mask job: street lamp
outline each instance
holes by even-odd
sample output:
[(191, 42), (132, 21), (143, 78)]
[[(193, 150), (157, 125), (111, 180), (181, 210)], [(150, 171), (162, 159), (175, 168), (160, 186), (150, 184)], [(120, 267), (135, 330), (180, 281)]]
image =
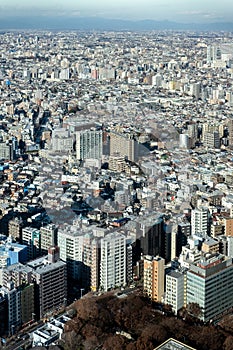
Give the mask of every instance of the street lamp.
[(66, 307), (67, 298), (64, 297), (63, 302), (64, 300), (64, 307)]
[(34, 322), (35, 313), (32, 312), (31, 317), (32, 315), (32, 322)]
[(12, 324), (11, 327), (11, 331), (13, 337), (15, 325)]

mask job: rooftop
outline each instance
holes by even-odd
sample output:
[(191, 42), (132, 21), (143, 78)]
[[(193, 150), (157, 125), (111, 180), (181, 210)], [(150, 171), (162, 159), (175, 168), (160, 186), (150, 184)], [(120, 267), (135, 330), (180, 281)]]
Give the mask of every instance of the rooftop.
[(193, 348), (188, 346), (187, 345), (180, 342), (174, 339), (170, 338), (158, 347), (157, 347), (153, 350), (197, 350)]

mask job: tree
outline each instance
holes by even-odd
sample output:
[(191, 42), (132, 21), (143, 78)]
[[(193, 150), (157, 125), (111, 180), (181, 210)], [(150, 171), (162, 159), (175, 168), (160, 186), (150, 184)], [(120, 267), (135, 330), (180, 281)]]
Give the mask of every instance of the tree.
[(197, 303), (189, 303), (187, 306), (187, 308), (188, 314), (196, 318), (200, 318), (202, 315), (202, 310), (199, 304)]
[(231, 335), (227, 337), (223, 345), (223, 349), (226, 350), (232, 350), (233, 346), (233, 336)]

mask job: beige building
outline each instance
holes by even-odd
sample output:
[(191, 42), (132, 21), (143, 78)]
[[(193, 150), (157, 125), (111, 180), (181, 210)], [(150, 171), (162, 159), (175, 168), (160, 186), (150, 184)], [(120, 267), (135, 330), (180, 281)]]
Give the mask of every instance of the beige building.
[(21, 240), (22, 236), (22, 230), (23, 224), (22, 220), (17, 217), (9, 221), (8, 228), (8, 232), (10, 237), (11, 235), (13, 239), (16, 240)]
[(211, 224), (210, 227), (210, 232), (212, 237), (214, 238), (219, 236), (223, 234), (224, 225), (220, 222), (215, 222)]
[(57, 245), (57, 227), (53, 224), (49, 224), (49, 225), (41, 227), (40, 229), (41, 237), (41, 248), (42, 252), (46, 254), (48, 250), (51, 246)]
[(163, 258), (146, 255), (145, 257), (144, 255), (144, 271), (143, 275), (144, 277), (143, 284), (143, 288), (144, 292), (151, 300), (160, 302), (162, 298), (164, 295), (164, 269), (165, 261)]
[(133, 162), (137, 160), (138, 156), (138, 142), (133, 139), (131, 135), (122, 134), (111, 132), (110, 135), (110, 156), (117, 154), (120, 156), (125, 157), (129, 160)]
[(225, 234), (227, 236), (233, 236), (233, 218), (228, 218), (224, 220)]
[(209, 237), (210, 238), (208, 238), (203, 242), (202, 247), (202, 251), (205, 253), (210, 253), (212, 254), (219, 253), (219, 242)]
[(99, 287), (100, 279), (99, 269), (100, 267), (99, 245), (98, 240), (92, 237), (92, 236), (88, 234), (84, 236), (83, 243), (83, 263), (86, 268), (86, 270), (82, 278), (86, 278), (86, 281), (83, 281), (84, 285), (91, 288), (92, 291), (97, 291)]

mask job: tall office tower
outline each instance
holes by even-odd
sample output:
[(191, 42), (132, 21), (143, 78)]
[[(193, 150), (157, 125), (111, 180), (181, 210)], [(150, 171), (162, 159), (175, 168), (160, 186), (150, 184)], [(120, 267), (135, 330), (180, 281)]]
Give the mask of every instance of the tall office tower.
[(229, 119), (228, 122), (227, 127), (228, 125), (228, 129), (229, 137), (228, 135), (229, 141), (229, 146), (232, 147), (233, 145), (233, 119)]
[(52, 224), (50, 224), (40, 228), (41, 240), (41, 249), (42, 253), (46, 254), (48, 250), (51, 246), (53, 246), (57, 245), (57, 230), (58, 232), (56, 225)]
[(195, 139), (195, 141), (198, 135), (198, 128), (196, 123), (193, 122), (189, 124), (188, 127), (187, 133), (189, 137)]
[(100, 283), (100, 254), (99, 241), (91, 235), (89, 234), (85, 234), (83, 238), (83, 263), (82, 282), (82, 286), (85, 288), (89, 289), (89, 288), (93, 291), (97, 291), (99, 287)]
[(34, 286), (32, 272), (34, 271), (29, 267), (20, 263), (18, 263), (7, 267), (3, 269), (2, 274), (2, 279), (1, 283), (5, 288), (9, 288), (9, 281), (11, 281), (19, 293), (20, 291), (20, 297), (21, 319), (21, 324), (24, 324), (28, 322), (33, 319), (34, 309)]
[(21, 241), (22, 237), (22, 232), (23, 222), (21, 218), (16, 217), (16, 218), (13, 219), (9, 221), (8, 226), (8, 232), (9, 236), (11, 236), (13, 240), (20, 241)]
[(176, 239), (176, 256), (178, 257), (180, 254), (182, 250), (182, 246), (184, 246), (187, 244), (187, 240), (188, 238), (191, 234), (191, 226), (189, 222), (186, 222), (178, 224)]
[(8, 309), (7, 300), (6, 296), (2, 295), (1, 292), (1, 288), (0, 290), (0, 337), (2, 337), (6, 335), (7, 334), (8, 324)]
[(133, 162), (137, 160), (138, 159), (139, 149), (138, 141), (136, 141), (132, 135), (128, 134), (122, 134), (111, 132), (110, 135), (110, 156), (119, 155), (117, 156), (122, 156), (129, 160)]
[(167, 261), (171, 261), (171, 231), (166, 229), (164, 222), (162, 217), (154, 216), (150, 216), (140, 220), (138, 223), (137, 233), (137, 237), (140, 242), (140, 247), (144, 255), (150, 255), (155, 256), (159, 255)]
[(219, 47), (210, 45), (208, 46), (207, 47), (207, 63), (212, 63), (219, 59), (221, 59), (221, 49)]
[(10, 139), (12, 140), (8, 140), (5, 142), (0, 142), (0, 159), (15, 160), (17, 155), (17, 140), (14, 138)]
[(187, 305), (190, 303), (195, 303), (199, 304), (201, 311), (199, 318), (206, 322), (216, 317), (232, 307), (233, 303), (233, 269), (232, 258), (221, 255), (217, 255), (208, 259), (203, 259), (195, 264), (190, 265), (190, 268), (187, 272)]
[(60, 249), (60, 259), (67, 263), (67, 273), (68, 279), (79, 280), (81, 281), (82, 277), (82, 272), (83, 250), (83, 237), (80, 233), (76, 231), (72, 231), (68, 226), (66, 229), (62, 230), (59, 229), (58, 234), (58, 245)]
[(206, 132), (204, 135), (204, 146), (212, 148), (216, 148), (219, 149), (221, 145), (220, 136), (218, 131), (213, 131), (215, 132)]
[(191, 145), (192, 141), (189, 136), (188, 134), (183, 134), (183, 133), (179, 135), (179, 147), (185, 149), (191, 149), (189, 148), (193, 145), (192, 144)]
[(14, 283), (11, 281), (9, 281), (7, 287), (3, 287), (0, 289), (0, 293), (7, 299), (8, 313), (7, 317), (8, 321), (8, 325), (7, 330), (9, 336), (13, 335), (18, 329), (21, 325), (22, 324), (21, 313), (21, 291), (16, 288), (15, 289)]
[(178, 311), (184, 306), (185, 302), (184, 298), (185, 294), (185, 274), (179, 271), (175, 271), (173, 270), (166, 274), (166, 295), (165, 300), (166, 304), (171, 305), (174, 313), (177, 314)]
[(192, 210), (191, 215), (191, 229), (192, 235), (199, 234), (203, 235), (204, 236), (208, 233), (209, 215), (209, 213), (208, 208), (202, 207), (201, 208), (197, 208)]
[(97, 130), (93, 129), (89, 129), (77, 131), (76, 134), (76, 157), (78, 160), (91, 159), (101, 159), (103, 152), (103, 144), (102, 137), (103, 139), (102, 130)]
[(127, 244), (126, 249), (126, 279), (127, 283), (131, 282), (133, 278), (133, 250), (131, 242), (130, 244)]
[(161, 300), (164, 294), (164, 269), (165, 261), (163, 258), (159, 257), (154, 257), (149, 255), (145, 255), (143, 259), (144, 259), (144, 263), (143, 284), (143, 288), (145, 295), (147, 295), (151, 300), (161, 302)]
[(30, 227), (26, 227), (22, 229), (22, 243), (27, 245), (28, 247), (28, 260), (34, 259), (34, 258), (38, 257), (41, 253), (41, 235), (40, 231), (34, 228)]
[(55, 310), (55, 308), (60, 307), (66, 304), (67, 300), (67, 274), (66, 263), (58, 260), (52, 263), (48, 260), (48, 257), (42, 257), (27, 263), (28, 267), (32, 268), (32, 272), (33, 278), (35, 285), (35, 313), (37, 318), (41, 318), (46, 316), (49, 313)]
[(18, 289), (21, 293), (21, 319), (22, 325), (23, 325), (35, 319), (35, 315), (34, 313), (35, 309), (34, 292), (34, 283), (30, 283), (30, 284), (23, 283)]
[(11, 158), (11, 150), (9, 144), (7, 144), (4, 142), (0, 142), (0, 159), (3, 160), (10, 160)]
[(120, 233), (114, 232), (109, 234), (105, 237), (101, 239), (101, 251), (100, 274), (100, 285), (102, 289), (106, 291), (110, 288), (113, 288), (117, 286), (122, 286), (126, 284), (126, 240), (125, 236)]
[(192, 95), (198, 100), (200, 98), (201, 90), (201, 83), (199, 82), (197, 83), (195, 83), (190, 86)]
[(207, 46), (207, 63), (212, 63), (218, 60), (221, 60), (222, 56), (222, 52), (221, 47), (214, 45), (211, 45)]
[(224, 129), (223, 125), (219, 125), (215, 123), (204, 123), (202, 126), (202, 140), (204, 141), (206, 132), (207, 133), (209, 133), (214, 134), (212, 133), (217, 132), (219, 134), (219, 138), (224, 136)]

